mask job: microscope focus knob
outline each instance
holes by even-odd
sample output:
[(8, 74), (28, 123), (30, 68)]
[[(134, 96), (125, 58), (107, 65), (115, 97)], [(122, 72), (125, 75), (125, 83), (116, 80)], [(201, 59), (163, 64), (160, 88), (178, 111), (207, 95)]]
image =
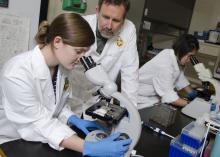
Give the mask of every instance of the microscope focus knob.
[[(101, 130), (95, 130), (91, 132), (86, 136), (85, 140), (87, 141), (91, 141), (94, 142), (99, 141), (109, 136), (108, 134)], [(128, 139), (130, 138), (128, 134), (124, 133), (120, 133), (119, 137), (114, 140), (117, 141)]]
[(116, 139), (114, 140), (116, 141), (128, 139), (130, 138), (128, 134), (124, 133), (120, 133), (120, 136)]
[(85, 140), (88, 141), (94, 142), (99, 141), (107, 137), (108, 135), (108, 134), (101, 130), (95, 130), (91, 132), (86, 136)]

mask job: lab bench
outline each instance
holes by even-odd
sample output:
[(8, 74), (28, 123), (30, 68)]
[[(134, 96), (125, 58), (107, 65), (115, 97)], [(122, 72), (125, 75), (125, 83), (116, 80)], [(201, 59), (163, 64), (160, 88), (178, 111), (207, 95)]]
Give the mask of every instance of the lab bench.
[[(15, 140), (17, 141), (13, 141), (2, 144), (0, 147), (4, 152), (6, 156), (7, 157), (16, 157), (20, 156), (25, 157), (40, 157), (38, 156), (45, 157), (80, 157), (83, 155), (80, 153), (76, 152), (65, 149), (61, 151), (57, 151), (51, 148), (46, 144), (43, 144), (39, 142), (29, 142), (22, 140)], [(136, 149), (138, 155), (141, 155), (147, 157), (168, 157), (169, 152), (169, 148), (171, 139), (168, 137), (161, 135), (158, 134), (146, 128), (143, 128), (142, 131), (140, 139), (138, 143), (135, 148), (135, 151)], [(175, 137), (175, 136), (179, 135), (183, 127), (190, 123), (193, 119), (188, 117), (180, 112), (180, 108), (177, 111), (176, 119), (175, 123), (171, 126), (167, 127), (167, 128), (160, 126), (161, 129), (166, 132)], [(141, 119), (145, 122), (149, 121), (149, 117), (151, 116), (153, 107), (149, 108), (146, 108), (139, 111), (141, 116)]]

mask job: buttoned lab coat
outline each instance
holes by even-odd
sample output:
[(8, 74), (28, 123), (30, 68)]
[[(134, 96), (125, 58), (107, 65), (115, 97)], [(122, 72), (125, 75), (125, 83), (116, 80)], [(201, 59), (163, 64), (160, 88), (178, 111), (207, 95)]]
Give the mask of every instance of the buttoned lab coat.
[[(62, 101), (66, 99), (70, 91), (71, 94), (70, 88), (65, 89), (63, 85), (68, 86), (68, 82), (66, 80), (66, 73), (59, 67), (57, 78), (56, 95), (56, 99), (54, 94), (51, 76), (48, 66), (47, 66), (38, 46), (36, 46), (33, 50), (21, 54), (13, 58), (7, 62), (3, 69), (1, 79), (2, 103), (0, 109), (0, 134), (1, 142), (3, 142), (15, 139), (22, 138), (28, 141), (40, 141), (48, 144), (55, 149), (59, 150), (63, 149), (59, 145), (63, 139), (64, 139), (69, 137), (76, 133), (72, 129), (67, 126), (67, 120), (73, 113), (66, 104), (60, 111), (57, 110)], [(54, 115), (55, 111), (57, 115)]]
[[(90, 49), (86, 54), (86, 56), (91, 55), (95, 62), (100, 63), (108, 74), (112, 81), (115, 81), (120, 71), (121, 73), (121, 89), (122, 93), (126, 95), (136, 106), (137, 102), (138, 80), (139, 61), (136, 43), (136, 30), (134, 25), (129, 20), (125, 20), (119, 34), (111, 39), (108, 40), (101, 54), (96, 52), (97, 47), (97, 43), (93, 44)], [(80, 102), (85, 103), (90, 97), (92, 92), (94, 92), (94, 86), (90, 84), (85, 77), (83, 68), (80, 68), (79, 64), (74, 70), (71, 80), (73, 80), (73, 88), (77, 90), (73, 94), (76, 99), (80, 98), (85, 99)], [(96, 35), (97, 21), (96, 15), (89, 15), (84, 17), (88, 21), (93, 31)], [(96, 77), (101, 77), (100, 75)], [(86, 106), (83, 110), (87, 108)]]
[(176, 92), (175, 89), (179, 90), (189, 85), (189, 82), (184, 75), (183, 71), (180, 68), (177, 62), (177, 60), (173, 49), (166, 49), (162, 51), (156, 56), (148, 62), (143, 65), (139, 70), (139, 80), (138, 101), (138, 108), (140, 109), (145, 107), (149, 107), (156, 103), (160, 101), (163, 103), (170, 103), (176, 101), (179, 97)]

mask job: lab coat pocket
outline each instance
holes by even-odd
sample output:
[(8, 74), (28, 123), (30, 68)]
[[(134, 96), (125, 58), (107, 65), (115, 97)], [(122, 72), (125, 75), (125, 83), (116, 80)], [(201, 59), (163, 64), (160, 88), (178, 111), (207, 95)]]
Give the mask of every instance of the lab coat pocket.
[(110, 51), (112, 52), (111, 54), (107, 54), (105, 58), (103, 58), (103, 60), (101, 62), (102, 66), (104, 67), (106, 71), (109, 71), (112, 67), (113, 66), (115, 65), (117, 61), (120, 57), (122, 53), (121, 51), (117, 50), (114, 51), (114, 49)]

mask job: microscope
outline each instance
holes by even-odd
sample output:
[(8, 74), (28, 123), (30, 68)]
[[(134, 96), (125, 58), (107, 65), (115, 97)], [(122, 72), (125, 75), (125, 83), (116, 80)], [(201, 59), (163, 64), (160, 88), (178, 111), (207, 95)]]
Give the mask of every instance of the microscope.
[[(205, 67), (203, 63), (199, 63), (199, 62), (195, 56), (192, 56), (190, 59), (191, 62), (194, 67), (194, 68), (197, 73), (199, 77), (201, 76), (209, 78), (212, 78), (212, 75), (210, 70), (206, 68)], [(205, 81), (201, 79), (203, 78), (198, 78), (202, 81), (202, 85), (203, 89), (202, 94), (201, 94), (203, 98), (207, 101), (209, 101), (211, 97), (211, 94), (209, 90), (210, 83), (209, 81)]]
[[(129, 149), (125, 155), (125, 157), (129, 157), (133, 149), (137, 143), (140, 137), (142, 127), (141, 120), (139, 113), (137, 109), (128, 98), (117, 91), (117, 85), (111, 80), (109, 78), (107, 74), (101, 65), (95, 63), (91, 56), (87, 57), (82, 57), (80, 60), (85, 69), (85, 74), (87, 79), (95, 85), (100, 86), (98, 91), (99, 99), (98, 98), (95, 104), (94, 104), (85, 111), (86, 114), (103, 122), (109, 127), (110, 125), (110, 132), (107, 133), (103, 131), (99, 130), (95, 130), (91, 132), (86, 136), (85, 140), (94, 141), (101, 140), (106, 137), (110, 134), (114, 132), (120, 132), (121, 134), (118, 138), (123, 139), (131, 138), (132, 142), (130, 145)], [(120, 103), (120, 105), (117, 105), (111, 102), (112, 98), (117, 99)]]
[[(214, 79), (210, 70), (206, 68), (205, 67), (203, 63), (198, 63), (200, 62), (196, 59), (197, 58), (193, 56), (190, 58), (192, 65), (193, 63), (194, 68), (197, 73), (199, 78), (202, 82), (203, 92), (203, 98), (199, 98), (199, 97), (196, 98), (183, 108), (182, 111), (185, 114), (191, 117), (196, 119), (203, 116), (205, 113), (209, 113), (210, 111), (210, 105), (211, 105), (209, 101), (210, 99), (214, 99), (215, 101), (215, 103), (220, 104), (220, 84), (218, 80)], [(212, 84), (215, 89), (215, 91), (214, 95), (211, 95), (209, 88), (210, 83)]]

